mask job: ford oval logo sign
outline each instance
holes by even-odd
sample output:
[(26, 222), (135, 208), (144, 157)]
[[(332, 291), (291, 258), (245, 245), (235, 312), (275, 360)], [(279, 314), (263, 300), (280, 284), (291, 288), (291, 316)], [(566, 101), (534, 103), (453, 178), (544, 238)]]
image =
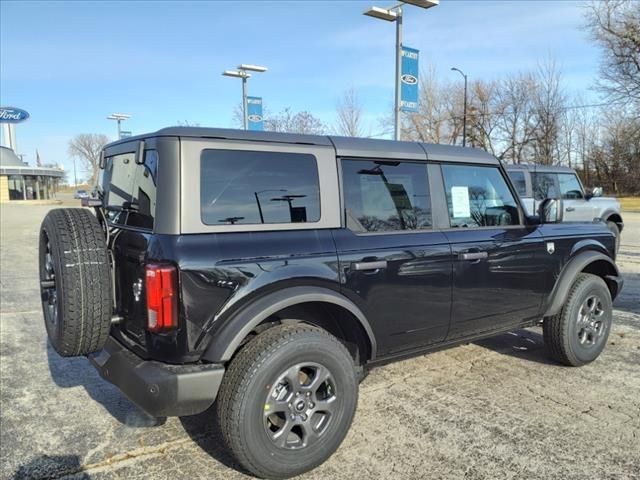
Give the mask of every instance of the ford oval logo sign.
[(401, 78), (402, 82), (407, 84), (410, 85), (415, 85), (418, 81), (416, 77), (410, 74), (403, 74)]
[(253, 122), (258, 122), (262, 121), (262, 116), (255, 114), (253, 114), (248, 116), (248, 119)]
[(0, 123), (19, 123), (29, 118), (29, 113), (24, 110), (18, 108), (12, 107), (0, 107)]

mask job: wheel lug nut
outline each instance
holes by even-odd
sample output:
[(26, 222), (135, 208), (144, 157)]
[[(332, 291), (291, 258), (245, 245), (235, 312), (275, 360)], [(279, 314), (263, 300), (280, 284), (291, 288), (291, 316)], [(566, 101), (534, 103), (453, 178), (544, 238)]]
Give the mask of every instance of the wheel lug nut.
[(305, 421), (307, 420), (307, 417), (304, 413), (301, 417), (302, 420)]
[(309, 397), (310, 396), (310, 392), (306, 392), (306, 396)]
[(316, 407), (315, 406), (314, 403), (309, 403), (309, 407), (312, 408)]

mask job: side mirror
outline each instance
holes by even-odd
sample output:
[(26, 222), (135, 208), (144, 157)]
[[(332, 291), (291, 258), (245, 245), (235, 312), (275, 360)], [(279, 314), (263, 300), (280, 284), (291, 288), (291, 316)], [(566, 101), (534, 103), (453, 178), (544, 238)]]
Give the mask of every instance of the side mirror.
[(593, 187), (591, 191), (591, 197), (601, 197), (603, 193), (603, 188), (601, 187)]
[(542, 201), (538, 209), (538, 215), (541, 223), (558, 223), (562, 222), (563, 218), (563, 205), (561, 199), (551, 198), (547, 198)]

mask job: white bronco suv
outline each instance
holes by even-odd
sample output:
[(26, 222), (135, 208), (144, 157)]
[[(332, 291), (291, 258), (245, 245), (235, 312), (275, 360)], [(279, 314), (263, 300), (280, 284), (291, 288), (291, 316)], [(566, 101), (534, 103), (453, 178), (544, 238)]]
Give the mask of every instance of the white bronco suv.
[(540, 203), (546, 198), (562, 198), (564, 210), (563, 221), (591, 221), (598, 219), (604, 221), (616, 237), (616, 252), (620, 243), (620, 233), (624, 226), (619, 202), (613, 197), (602, 197), (602, 188), (598, 186), (586, 192), (575, 170), (568, 167), (556, 166), (546, 166), (530, 164), (520, 164), (518, 165), (506, 165), (506, 169), (517, 191), (528, 214), (534, 215)]

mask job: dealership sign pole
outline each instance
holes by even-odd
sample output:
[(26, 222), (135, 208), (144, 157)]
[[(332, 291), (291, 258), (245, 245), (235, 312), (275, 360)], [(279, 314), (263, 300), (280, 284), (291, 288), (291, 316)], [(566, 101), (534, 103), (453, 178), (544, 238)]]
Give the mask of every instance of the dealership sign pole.
[(401, 140), (401, 120), (400, 115), (401, 111), (414, 112), (418, 110), (418, 50), (402, 47), (403, 4), (410, 4), (425, 9), (439, 5), (439, 0), (404, 0), (398, 4), (388, 8), (372, 7), (365, 11), (364, 15), (383, 20), (396, 23), (396, 53), (395, 86), (394, 125), (394, 140)]
[(263, 116), (262, 97), (247, 96), (247, 109), (248, 129), (255, 131), (264, 131)]

